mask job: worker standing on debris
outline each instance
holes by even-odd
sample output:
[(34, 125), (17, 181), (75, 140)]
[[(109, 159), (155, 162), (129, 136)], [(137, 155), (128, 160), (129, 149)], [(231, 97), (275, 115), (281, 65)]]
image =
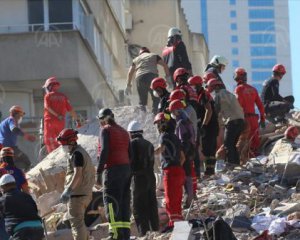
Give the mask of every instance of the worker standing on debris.
[[(169, 29), (168, 34), (168, 40), (167, 45), (164, 49), (162, 54), (164, 62), (167, 64), (172, 78), (174, 74), (176, 69), (181, 68), (182, 68), (186, 69), (189, 75), (192, 76), (192, 66), (189, 60), (185, 44), (182, 40), (182, 35), (181, 30), (175, 27), (173, 27)], [(175, 79), (170, 78), (166, 80), (168, 80), (168, 83), (172, 89), (175, 87)]]
[(136, 121), (131, 121), (128, 126), (127, 130), (130, 134), (131, 141), (132, 157), (131, 166), (133, 178), (133, 215), (137, 224), (137, 228), (141, 236), (143, 236), (149, 231), (158, 231), (159, 229), (158, 211), (157, 207), (156, 190), (156, 181), (154, 173), (154, 147), (150, 142), (143, 138), (143, 131), (142, 127), (140, 123)]
[(142, 110), (146, 112), (146, 107), (148, 99), (148, 91), (152, 98), (153, 103), (152, 104), (152, 113), (156, 114), (159, 100), (153, 93), (150, 88), (151, 81), (158, 76), (158, 72), (157, 65), (161, 65), (164, 69), (167, 79), (169, 76), (169, 70), (166, 64), (159, 55), (150, 52), (150, 50), (146, 47), (142, 47), (140, 50), (139, 55), (134, 59), (132, 64), (128, 71), (127, 78), (127, 84), (125, 92), (127, 95), (131, 93), (131, 88), (132, 84), (131, 84), (134, 73), (136, 73), (135, 80), (136, 80), (137, 88), (139, 99), (139, 104)]
[(205, 83), (209, 83), (207, 82), (212, 79), (216, 79), (223, 83), (224, 83), (220, 75), (225, 69), (228, 63), (228, 61), (225, 57), (218, 55), (214, 55), (211, 60), (207, 66), (205, 70), (205, 75), (204, 73), (203, 79)]
[[(247, 83), (247, 73), (245, 69), (241, 68), (237, 68), (234, 75), (234, 79), (237, 83), (237, 87), (235, 89), (235, 93), (240, 104), (243, 109), (244, 113), (245, 120), (250, 130), (247, 141), (251, 142), (250, 143), (250, 152), (251, 152), (250, 156), (253, 157), (258, 155), (258, 150), (260, 145), (259, 134), (259, 124), (263, 129), (265, 126), (265, 113), (263, 105), (256, 89), (248, 84)], [(255, 113), (255, 104), (260, 112), (260, 116)], [(242, 149), (239, 149), (241, 153)], [(258, 124), (259, 118), (260, 120)]]
[(283, 77), (286, 73), (286, 71), (285, 67), (281, 64), (277, 64), (272, 69), (273, 73), (272, 77), (264, 82), (261, 96), (263, 101), (266, 113), (267, 119), (273, 123), (277, 122), (281, 122), (285, 120), (285, 114), (289, 112), (290, 110), (294, 108), (293, 103), (294, 105), (294, 97), (292, 96), (282, 97), (279, 93), (279, 81), (281, 81)]
[(23, 153), (17, 146), (17, 136), (21, 136), (28, 141), (33, 142), (36, 140), (35, 136), (25, 133), (21, 130), (20, 125), (25, 114), (24, 110), (19, 106), (15, 105), (10, 108), (9, 113), (10, 111), (10, 116), (2, 121), (0, 125), (0, 144), (4, 147), (9, 147), (13, 148), (15, 156), (15, 163), (17, 167), (26, 171), (30, 169), (31, 163), (29, 159), (26, 154)]
[(44, 237), (44, 230), (42, 226), (41, 219), (38, 215), (38, 212), (36, 204), (30, 195), (26, 193), (19, 191), (17, 188), (16, 182), (13, 176), (8, 174), (4, 174), (0, 179), (0, 186), (2, 190), (3, 195), (0, 199), (0, 211), (3, 215), (5, 220), (5, 225), (7, 233), (11, 236), (10, 240), (42, 240)]
[(57, 142), (62, 146), (63, 150), (68, 156), (67, 169), (65, 183), (65, 188), (61, 196), (61, 202), (67, 204), (68, 214), (69, 219), (71, 226), (73, 238), (75, 240), (89, 240), (89, 235), (84, 220), (84, 215), (87, 207), (92, 199), (92, 189), (94, 185), (95, 181), (95, 169), (93, 165), (90, 157), (86, 151), (79, 145), (77, 143), (78, 135), (77, 137), (78, 132), (72, 129), (63, 129), (59, 134), (57, 138)]
[(208, 92), (215, 92), (215, 107), (216, 113), (221, 115), (222, 118), (225, 125), (225, 130), (224, 143), (218, 151), (217, 154), (217, 159), (220, 159), (220, 156), (225, 154), (225, 157), (228, 163), (240, 165), (240, 161), (239, 154), (236, 147), (239, 137), (244, 128), (244, 114), (242, 109), (235, 95), (226, 90), (224, 84), (220, 81), (216, 79), (211, 79), (207, 84)]
[(68, 98), (62, 93), (58, 92), (60, 85), (56, 77), (49, 77), (46, 81), (43, 87), (46, 93), (44, 97), (44, 143), (46, 146), (48, 153), (49, 153), (56, 149), (59, 145), (56, 139), (59, 134), (65, 127), (65, 117), (67, 112), (70, 112), (73, 120), (77, 119), (76, 113), (74, 111), (70, 103)]
[(166, 210), (169, 218), (169, 222), (168, 227), (164, 230), (167, 231), (172, 230), (174, 226), (174, 221), (180, 221), (183, 219), (182, 214), (182, 209), (181, 205), (182, 201), (182, 195), (183, 193), (182, 188), (184, 184), (185, 178), (185, 174), (182, 166), (185, 160), (184, 154), (181, 147), (180, 141), (176, 135), (174, 134), (173, 129), (170, 130), (168, 122), (171, 118), (169, 114), (160, 113), (155, 116), (154, 122), (155, 123), (160, 134), (159, 139), (159, 145), (157, 149), (156, 148), (156, 153), (160, 154), (161, 166), (163, 170), (163, 182), (165, 194)]
[(14, 161), (14, 152), (12, 148), (8, 147), (5, 147), (1, 149), (0, 154), (0, 177), (5, 174), (10, 174), (15, 178), (17, 186), (18, 189), (21, 190), (26, 193), (29, 193), (29, 189), (27, 180), (23, 171), (15, 166)]
[[(116, 123), (115, 121), (113, 112), (108, 108), (104, 108), (99, 111), (98, 117), (100, 124), (100, 141), (101, 149), (97, 171), (97, 185), (103, 185), (104, 204), (107, 218), (109, 222), (110, 235), (110, 239), (115, 239), (130, 240), (130, 195), (131, 173), (130, 161), (131, 153), (130, 141), (128, 132)], [(102, 180), (102, 172), (104, 180)]]
[(151, 83), (150, 88), (153, 90), (153, 94), (159, 97), (160, 99), (160, 101), (158, 105), (158, 112), (165, 112), (169, 104), (168, 100), (170, 95), (170, 93), (167, 89), (167, 84), (165, 80), (165, 79), (158, 77), (159, 78), (154, 78)]

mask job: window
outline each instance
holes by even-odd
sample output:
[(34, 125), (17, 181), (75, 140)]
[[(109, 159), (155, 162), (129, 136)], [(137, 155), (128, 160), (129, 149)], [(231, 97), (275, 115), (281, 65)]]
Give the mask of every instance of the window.
[(229, 0), (230, 5), (236, 5), (236, 0)]
[(236, 35), (232, 35), (231, 38), (231, 42), (233, 43), (237, 43), (238, 41), (238, 36)]
[(274, 22), (250, 22), (249, 25), (249, 30), (252, 31), (275, 31), (275, 26)]
[(34, 30), (36, 31), (38, 30), (43, 31), (44, 29), (43, 25), (44, 23), (44, 14), (43, 5), (43, 1), (35, 0), (28, 0), (28, 20), (29, 24), (42, 24), (40, 25), (34, 26)]
[[(73, 18), (72, 13), (72, 0), (50, 0), (49, 3), (49, 17), (50, 29), (53, 28), (54, 30), (59, 29), (72, 29), (73, 27), (71, 23)], [(59, 24), (61, 23), (69, 23), (67, 24)], [(53, 23), (55, 24), (50, 24)]]
[(231, 10), (230, 12), (230, 16), (231, 18), (235, 18), (236, 16), (236, 11), (235, 10)]
[(231, 30), (237, 30), (237, 24), (235, 23), (231, 23)]
[(251, 56), (275, 56), (276, 54), (276, 48), (274, 47), (251, 47)]
[(260, 9), (258, 10), (249, 10), (249, 18), (256, 19), (274, 19), (274, 10)]
[(273, 6), (274, 4), (273, 0), (248, 0), (248, 5), (252, 7), (253, 6)]
[(255, 44), (260, 43), (258, 44), (274, 43), (275, 43), (275, 34), (251, 34), (250, 37), (250, 42)]
[(263, 87), (263, 83), (253, 83), (252, 86), (256, 88), (259, 94), (262, 92)]
[(238, 55), (239, 53), (239, 52), (238, 48), (232, 48), (232, 55)]
[(237, 60), (232, 60), (232, 67), (236, 68), (239, 67), (239, 61)]
[(252, 72), (252, 80), (255, 81), (263, 81), (270, 77), (271, 75), (271, 73), (269, 72), (259, 72), (256, 71)]
[(271, 69), (276, 63), (276, 59), (252, 59), (251, 62), (251, 67), (254, 68), (263, 69), (261, 68)]

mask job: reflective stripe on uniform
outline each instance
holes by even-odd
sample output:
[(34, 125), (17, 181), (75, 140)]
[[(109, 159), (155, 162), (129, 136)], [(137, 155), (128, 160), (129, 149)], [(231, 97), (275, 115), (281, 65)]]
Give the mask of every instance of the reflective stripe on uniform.
[(114, 240), (118, 238), (118, 233), (117, 229), (120, 228), (126, 228), (130, 229), (130, 222), (116, 222), (114, 216), (114, 212), (112, 203), (109, 203), (108, 207), (109, 211), (110, 222), (109, 225), (109, 229), (112, 230)]

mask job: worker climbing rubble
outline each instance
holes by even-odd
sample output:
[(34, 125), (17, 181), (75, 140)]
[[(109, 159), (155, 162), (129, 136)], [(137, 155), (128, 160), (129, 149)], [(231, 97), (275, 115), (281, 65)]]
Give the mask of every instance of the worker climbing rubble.
[(203, 79), (205, 83), (209, 83), (207, 82), (212, 79), (216, 79), (221, 82), (224, 83), (220, 75), (221, 74), (223, 73), (225, 69), (228, 64), (228, 60), (223, 56), (218, 55), (214, 55), (207, 66), (204, 74)]

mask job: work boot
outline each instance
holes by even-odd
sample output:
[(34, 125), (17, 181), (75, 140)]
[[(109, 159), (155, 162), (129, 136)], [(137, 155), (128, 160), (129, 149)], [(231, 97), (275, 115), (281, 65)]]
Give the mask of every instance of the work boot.
[(215, 172), (215, 167), (216, 159), (212, 157), (209, 157), (205, 159), (204, 163), (205, 167), (205, 171), (204, 174), (209, 176), (214, 174)]

